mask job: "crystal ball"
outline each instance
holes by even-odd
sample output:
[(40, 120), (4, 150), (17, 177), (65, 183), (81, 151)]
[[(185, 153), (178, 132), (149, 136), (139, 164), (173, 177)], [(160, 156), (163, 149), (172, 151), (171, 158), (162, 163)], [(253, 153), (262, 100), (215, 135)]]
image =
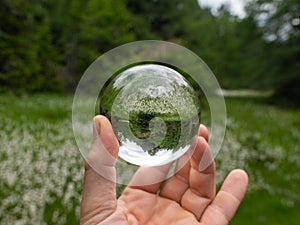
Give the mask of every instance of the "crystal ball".
[(100, 113), (108, 118), (111, 122), (115, 134), (119, 141), (120, 146), (119, 153), (119, 157), (129, 163), (140, 166), (159, 166), (172, 162), (180, 157), (192, 147), (195, 140), (200, 122), (200, 101), (199, 96), (187, 77), (187, 75), (169, 66), (157, 64), (140, 64), (122, 70), (113, 75), (104, 86), (101, 91), (99, 96), (100, 104)]

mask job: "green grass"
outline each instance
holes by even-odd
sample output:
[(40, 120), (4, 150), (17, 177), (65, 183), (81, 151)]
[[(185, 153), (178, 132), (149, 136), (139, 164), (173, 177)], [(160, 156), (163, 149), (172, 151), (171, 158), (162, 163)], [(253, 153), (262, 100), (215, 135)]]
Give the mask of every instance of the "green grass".
[[(72, 130), (71, 118), (72, 96), (67, 97), (52, 95), (38, 95), (19, 98), (2, 94), (0, 98), (0, 190), (0, 224), (78, 224), (83, 174), (83, 160), (76, 146)], [(300, 219), (299, 211), (300, 207), (300, 151), (299, 147), (300, 133), (300, 109), (282, 109), (268, 105), (261, 101), (240, 99), (226, 99), (228, 119), (227, 130), (222, 149), (216, 157), (217, 165), (217, 180), (219, 186), (229, 171), (237, 167), (245, 169), (248, 173), (250, 178), (250, 185), (246, 197), (231, 224), (269, 224), (273, 225), (282, 224), (298, 224)]]
[[(238, 159), (243, 159), (244, 162), (242, 167), (247, 170), (250, 176), (250, 187), (246, 198), (231, 224), (270, 224), (274, 225), (279, 224), (299, 224), (300, 217), (299, 213), (300, 205), (300, 177), (299, 173), (300, 165), (300, 149), (299, 145), (300, 135), (300, 110), (290, 110), (277, 108), (254, 100), (245, 100), (231, 99), (226, 101), (228, 117), (233, 121), (228, 124), (228, 136), (234, 135), (237, 141), (240, 145), (237, 151), (231, 149)], [(241, 157), (237, 155), (246, 155)]]

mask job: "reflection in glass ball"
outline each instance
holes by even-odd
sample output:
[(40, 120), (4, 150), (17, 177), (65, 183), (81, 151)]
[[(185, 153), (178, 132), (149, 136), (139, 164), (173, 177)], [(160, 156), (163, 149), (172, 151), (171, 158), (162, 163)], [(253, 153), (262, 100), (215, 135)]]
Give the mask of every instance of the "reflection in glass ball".
[(175, 160), (186, 152), (192, 145), (200, 123), (200, 101), (194, 89), (184, 75), (169, 67), (157, 64), (141, 64), (129, 68), (118, 73), (109, 81), (101, 91), (99, 98), (100, 100), (100, 114), (105, 115), (111, 122), (116, 135), (120, 144), (119, 156), (124, 160), (130, 163), (141, 166), (157, 166), (166, 164)]

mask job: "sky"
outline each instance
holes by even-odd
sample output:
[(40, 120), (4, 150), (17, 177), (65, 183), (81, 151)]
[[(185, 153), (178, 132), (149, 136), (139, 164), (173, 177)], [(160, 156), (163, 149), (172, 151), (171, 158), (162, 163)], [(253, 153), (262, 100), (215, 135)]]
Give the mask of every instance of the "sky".
[(243, 18), (245, 15), (245, 13), (243, 9), (244, 6), (248, 0), (198, 0), (200, 6), (204, 7), (208, 7), (212, 8), (212, 12), (216, 12), (216, 11), (221, 5), (225, 3), (230, 5), (231, 13), (238, 16), (238, 17)]

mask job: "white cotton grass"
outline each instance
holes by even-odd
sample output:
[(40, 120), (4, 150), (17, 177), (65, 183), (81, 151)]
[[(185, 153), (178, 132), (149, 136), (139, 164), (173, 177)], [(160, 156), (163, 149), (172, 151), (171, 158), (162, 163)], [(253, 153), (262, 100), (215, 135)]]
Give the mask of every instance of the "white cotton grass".
[(68, 224), (69, 216), (73, 216), (73, 223), (78, 221), (79, 215), (83, 174), (83, 161), (76, 147), (72, 132), (71, 121), (69, 118), (63, 119), (55, 122), (39, 119), (34, 122), (28, 122), (28, 117), (24, 116), (20, 116), (18, 121), (9, 118), (3, 117), (1, 119), (0, 141), (1, 145), (0, 154), (0, 196), (1, 200), (0, 205), (0, 224)]

